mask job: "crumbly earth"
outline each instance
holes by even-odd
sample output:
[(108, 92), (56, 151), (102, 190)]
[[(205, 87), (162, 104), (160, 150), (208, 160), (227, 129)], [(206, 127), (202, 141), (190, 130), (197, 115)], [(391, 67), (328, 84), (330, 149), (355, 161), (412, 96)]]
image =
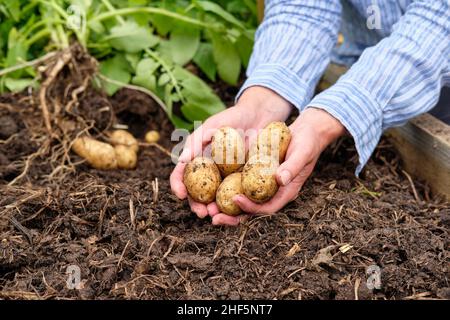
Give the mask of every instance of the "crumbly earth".
[[(431, 194), (428, 187), (419, 181), (409, 182), (396, 154), (387, 141), (382, 140), (359, 180), (353, 175), (356, 162), (355, 151), (349, 139), (341, 140), (326, 151), (297, 199), (275, 215), (255, 217), (238, 227), (213, 227), (209, 218), (202, 220), (190, 212), (187, 202), (178, 200), (170, 191), (168, 178), (174, 165), (168, 155), (159, 148), (148, 146), (140, 148), (137, 168), (133, 170), (98, 171), (84, 164), (76, 164), (81, 159), (73, 154), (69, 155), (75, 166), (64, 175), (47, 176), (53, 171), (46, 157), (38, 156), (32, 160), (26, 174), (12, 185), (7, 186), (22, 173), (24, 159), (37, 150), (40, 140), (30, 134), (30, 124), (42, 125), (40, 111), (27, 94), (0, 96), (0, 299), (41, 299), (58, 298), (81, 299), (377, 299), (397, 299), (450, 298), (449, 267), (449, 241), (450, 205), (438, 196)], [(86, 94), (81, 105), (100, 106), (107, 102), (112, 106), (117, 122), (129, 125), (132, 133), (142, 141), (147, 130), (158, 130), (161, 135), (160, 145), (170, 150), (172, 126), (158, 106), (145, 94), (123, 89), (109, 100), (100, 94)], [(381, 287), (372, 291), (366, 286), (366, 268), (377, 265), (381, 271)], [(68, 266), (78, 266), (81, 272), (81, 282), (77, 290), (68, 289)], [(230, 102), (236, 89), (217, 85), (214, 89)]]

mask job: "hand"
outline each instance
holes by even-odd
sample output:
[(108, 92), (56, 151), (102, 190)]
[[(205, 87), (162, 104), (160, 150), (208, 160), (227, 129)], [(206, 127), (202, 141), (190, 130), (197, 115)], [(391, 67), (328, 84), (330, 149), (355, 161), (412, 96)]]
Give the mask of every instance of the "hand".
[[(235, 106), (227, 109), (211, 117), (188, 137), (182, 153), (177, 164), (170, 177), (170, 181), (172, 192), (180, 199), (188, 198), (192, 211), (196, 213), (198, 217), (203, 218), (209, 215), (213, 217), (213, 224), (230, 224), (234, 225), (239, 224), (239, 218), (228, 216), (224, 214), (219, 214), (219, 210), (215, 202), (207, 205), (193, 201), (188, 195), (185, 185), (183, 183), (183, 175), (186, 164), (202, 152), (205, 147), (209, 144), (216, 130), (224, 126), (228, 126), (245, 131), (251, 129), (260, 129), (265, 127), (269, 123), (275, 121), (285, 121), (291, 112), (292, 105), (273, 91), (263, 87), (256, 86), (246, 89)], [(252, 141), (246, 141), (247, 145)]]
[[(276, 175), (277, 182), (280, 186), (279, 190), (271, 200), (262, 204), (256, 204), (243, 195), (238, 195), (234, 197), (233, 201), (240, 206), (243, 211), (252, 214), (271, 214), (276, 212), (282, 208), (289, 202), (295, 199), (303, 185), (312, 172), (317, 161), (322, 151), (333, 141), (345, 133), (345, 129), (341, 123), (327, 112), (320, 109), (312, 108), (308, 108), (303, 112), (290, 127), (292, 138), (286, 156), (285, 162), (281, 164), (277, 170)], [(239, 224), (241, 217), (222, 217), (216, 216), (216, 222), (226, 224), (230, 224), (234, 225)]]

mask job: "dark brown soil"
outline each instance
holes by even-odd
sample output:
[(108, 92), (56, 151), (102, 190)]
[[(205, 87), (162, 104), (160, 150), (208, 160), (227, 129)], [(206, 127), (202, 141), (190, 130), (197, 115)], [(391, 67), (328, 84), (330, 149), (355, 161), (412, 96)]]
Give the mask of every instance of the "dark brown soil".
[[(63, 175), (47, 176), (55, 170), (46, 156), (37, 156), (31, 163), (26, 175), (11, 186), (7, 186), (23, 172), (23, 160), (38, 149), (40, 139), (32, 135), (31, 125), (43, 126), (42, 117), (33, 97), (21, 94), (0, 96), (0, 251), (0, 298), (11, 299), (61, 298), (86, 299), (355, 299), (450, 298), (449, 267), (449, 243), (450, 205), (438, 197), (431, 195), (427, 186), (417, 181), (412, 186), (403, 172), (397, 156), (387, 141), (382, 141), (359, 180), (353, 176), (356, 160), (351, 141), (344, 139), (327, 150), (298, 198), (276, 215), (253, 218), (238, 228), (212, 226), (209, 219), (201, 220), (191, 213), (186, 202), (177, 200), (171, 193), (168, 178), (173, 166), (170, 158), (157, 147), (141, 147), (137, 169), (129, 171), (98, 171), (84, 164), (77, 165)], [(124, 89), (109, 100), (99, 93), (92, 91), (80, 98), (79, 111), (85, 118), (89, 118), (81, 106), (90, 106), (94, 119), (102, 103), (113, 107), (113, 122), (129, 125), (132, 133), (141, 138), (148, 129), (155, 129), (161, 132), (161, 146), (171, 149), (170, 134), (173, 128), (159, 107), (147, 95)], [(381, 268), (381, 289), (370, 291), (366, 285), (366, 268), (374, 264)], [(71, 290), (66, 287), (67, 267), (73, 265), (80, 266), (82, 279), (81, 290)], [(229, 103), (236, 90), (217, 87)], [(99, 133), (108, 126), (108, 121), (97, 119)], [(76, 155), (70, 155), (73, 163), (80, 160)], [(413, 188), (417, 189), (418, 199), (414, 197)]]

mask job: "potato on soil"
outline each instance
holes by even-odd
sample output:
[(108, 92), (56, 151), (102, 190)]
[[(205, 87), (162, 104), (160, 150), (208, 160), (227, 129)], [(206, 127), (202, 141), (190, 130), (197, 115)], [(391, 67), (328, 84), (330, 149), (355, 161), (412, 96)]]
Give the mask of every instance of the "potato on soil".
[(118, 145), (122, 145), (126, 146), (130, 148), (135, 152), (137, 153), (139, 148), (138, 143), (136, 139), (132, 134), (125, 130), (116, 130), (109, 134), (110, 141), (114, 146)]
[(147, 132), (145, 136), (145, 138), (146, 142), (151, 143), (155, 143), (159, 141), (160, 137), (160, 135), (158, 131), (152, 130), (148, 132)]
[(216, 132), (212, 138), (211, 147), (211, 156), (219, 169), (223, 177), (225, 177), (232, 173), (236, 172), (245, 164), (245, 144), (240, 134), (234, 129), (230, 127), (223, 127), (216, 131)]
[(242, 186), (244, 194), (251, 200), (257, 203), (261, 203), (266, 202), (272, 198), (278, 190), (278, 186), (275, 175), (278, 164), (277, 160), (269, 156), (263, 157), (254, 156), (245, 164), (242, 174)]
[(219, 187), (217, 191), (216, 198), (216, 202), (219, 208), (220, 212), (224, 213), (228, 215), (235, 216), (242, 212), (239, 206), (235, 204), (232, 199), (236, 195), (243, 194), (243, 190), (241, 182), (242, 173), (238, 172), (229, 175), (223, 180)]
[(213, 202), (215, 198), (217, 190), (220, 184), (221, 180), (220, 172), (212, 159), (204, 157), (196, 157), (191, 162), (186, 165), (184, 173), (184, 183), (191, 198), (196, 201), (206, 204)]
[(274, 158), (278, 158), (279, 163), (283, 162), (291, 139), (291, 134), (289, 129), (284, 122), (272, 122), (263, 129), (258, 135), (256, 141), (251, 145), (249, 153), (249, 157), (254, 157), (252, 156), (258, 155), (258, 157), (273, 156)]
[(133, 169), (136, 167), (137, 163), (137, 153), (131, 148), (124, 145), (118, 145), (114, 147), (118, 167), (122, 169)]
[(83, 158), (93, 167), (97, 169), (101, 169), (105, 170), (110, 169), (117, 169), (117, 161), (115, 151), (113, 147), (107, 143), (101, 142), (92, 138), (88, 137), (81, 137), (74, 140), (72, 147), (73, 151)]

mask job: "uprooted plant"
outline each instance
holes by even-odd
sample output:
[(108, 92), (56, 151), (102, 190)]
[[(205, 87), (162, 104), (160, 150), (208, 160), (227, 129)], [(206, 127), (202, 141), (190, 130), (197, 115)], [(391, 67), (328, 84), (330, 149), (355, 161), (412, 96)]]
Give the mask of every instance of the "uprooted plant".
[[(53, 56), (53, 51), (68, 48), (72, 40), (76, 40), (94, 57), (100, 62), (100, 74), (94, 78), (97, 85), (102, 86), (110, 96), (120, 88), (128, 85), (146, 92), (153, 96), (163, 108), (175, 126), (191, 129), (193, 121), (202, 120), (224, 108), (223, 103), (204, 81), (188, 70), (193, 63), (210, 81), (215, 81), (217, 76), (229, 84), (236, 85), (242, 66), (247, 64), (253, 43), (253, 33), (256, 22), (256, 8), (252, 1), (218, 1), (227, 6), (227, 12), (217, 3), (209, 1), (165, 1), (159, 2), (145, 1), (73, 0), (42, 0), (22, 1), (5, 1), (0, 4), (0, 65), (4, 68), (0, 73), (0, 91), (19, 91), (29, 86), (36, 87), (40, 81), (37, 71), (33, 68), (37, 63)], [(180, 112), (174, 112), (174, 106), (178, 107)]]

